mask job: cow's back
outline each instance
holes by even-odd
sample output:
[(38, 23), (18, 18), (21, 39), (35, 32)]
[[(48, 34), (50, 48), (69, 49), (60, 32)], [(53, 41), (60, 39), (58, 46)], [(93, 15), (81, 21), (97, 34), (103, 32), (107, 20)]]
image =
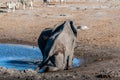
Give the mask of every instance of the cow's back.
[[(76, 39), (76, 35), (71, 27), (70, 22), (71, 21), (67, 21), (61, 26), (62, 27), (58, 29), (62, 29), (57, 31), (59, 32), (57, 32), (52, 36), (53, 40), (53, 42), (51, 46), (51, 48), (49, 54), (53, 54), (54, 50), (57, 49), (58, 46), (58, 48), (62, 46), (60, 45), (64, 45), (64, 47), (65, 47), (67, 51), (67, 55), (68, 53), (69, 55), (75, 46)], [(53, 38), (53, 36), (55, 36), (56, 34), (56, 37)], [(74, 27), (74, 26), (73, 25), (73, 27)]]
[(57, 39), (69, 49), (70, 49), (70, 50), (74, 47), (73, 42), (76, 41), (76, 36), (75, 35), (77, 34), (74, 33), (72, 27), (71, 29), (70, 21), (66, 21), (66, 24), (65, 22), (64, 27), (62, 31), (59, 35)]

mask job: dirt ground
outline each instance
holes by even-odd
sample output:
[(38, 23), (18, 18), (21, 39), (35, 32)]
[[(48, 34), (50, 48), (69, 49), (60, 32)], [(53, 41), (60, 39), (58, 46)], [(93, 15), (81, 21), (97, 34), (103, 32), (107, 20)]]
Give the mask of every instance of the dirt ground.
[(101, 7), (100, 5), (103, 5), (103, 3), (97, 2), (84, 2), (70, 3), (59, 5), (60, 4), (44, 6), (41, 5), (42, 3), (35, 2), (33, 11), (28, 8), (25, 10), (19, 9), (14, 12), (7, 13), (5, 12), (6, 10), (4, 9), (0, 9), (0, 43), (9, 43), (22, 44), (26, 44), (30, 45), (37, 46), (37, 40), (39, 36), (41, 31), (45, 28), (51, 28), (55, 25), (68, 19), (73, 20), (76, 27), (79, 25), (84, 25), (89, 27), (89, 29), (87, 30), (82, 30), (78, 31), (78, 42), (79, 46), (75, 51), (75, 57), (81, 58), (85, 60), (84, 61), (81, 65), (80, 67), (69, 70), (59, 71), (55, 72), (37, 73), (31, 70), (18, 71), (16, 70), (8, 69), (1, 67), (0, 68), (0, 80), (52, 80), (120, 80), (120, 7), (119, 5), (115, 5), (112, 3), (108, 2), (109, 5), (105, 6), (105, 5)]

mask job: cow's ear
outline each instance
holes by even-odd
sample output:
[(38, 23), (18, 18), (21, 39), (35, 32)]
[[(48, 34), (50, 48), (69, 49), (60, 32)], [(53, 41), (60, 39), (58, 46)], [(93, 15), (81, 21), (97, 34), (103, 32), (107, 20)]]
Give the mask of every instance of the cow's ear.
[(77, 30), (84, 30), (89, 29), (87, 26), (77, 26)]

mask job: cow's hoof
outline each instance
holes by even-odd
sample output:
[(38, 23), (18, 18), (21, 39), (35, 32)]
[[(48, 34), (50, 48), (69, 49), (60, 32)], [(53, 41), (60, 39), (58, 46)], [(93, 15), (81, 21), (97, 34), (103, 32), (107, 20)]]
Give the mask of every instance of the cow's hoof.
[(72, 66), (68, 66), (68, 70), (73, 68), (72, 67)]

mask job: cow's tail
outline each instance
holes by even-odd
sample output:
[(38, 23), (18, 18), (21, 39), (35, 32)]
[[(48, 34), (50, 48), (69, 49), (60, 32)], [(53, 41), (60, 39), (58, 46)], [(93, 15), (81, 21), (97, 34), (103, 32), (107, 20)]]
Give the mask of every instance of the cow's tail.
[(40, 71), (38, 70), (40, 69), (44, 67), (42, 66), (44, 66), (48, 63), (49, 59), (49, 57), (48, 57), (44, 60), (43, 58), (43, 60), (35, 69), (36, 72)]

